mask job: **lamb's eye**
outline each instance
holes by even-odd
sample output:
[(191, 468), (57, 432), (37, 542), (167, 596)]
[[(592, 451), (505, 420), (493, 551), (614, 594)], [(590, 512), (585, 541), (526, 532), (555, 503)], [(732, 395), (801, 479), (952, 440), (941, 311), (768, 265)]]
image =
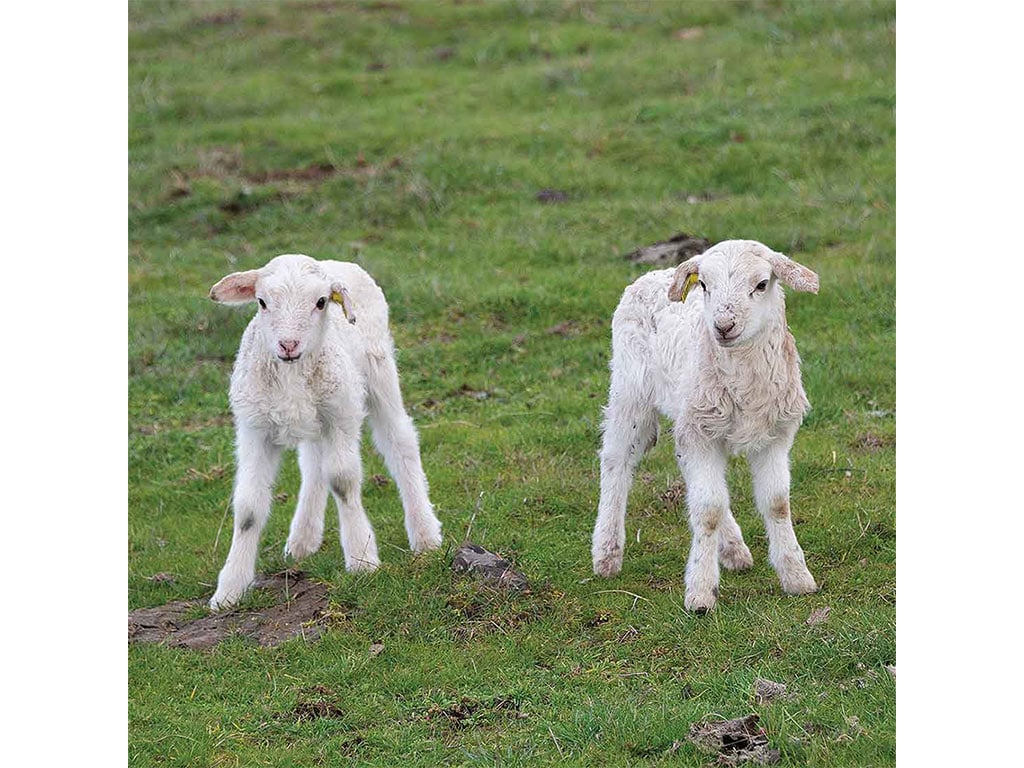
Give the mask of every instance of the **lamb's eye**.
[(705, 283), (701, 280), (697, 281), (704, 292), (708, 291), (707, 290)]
[(759, 292), (766, 290), (768, 284), (768, 280), (766, 279), (757, 284), (755, 290)]
[(258, 298), (258, 303), (260, 307), (263, 311), (267, 309), (267, 305), (266, 304), (262, 298)]
[(316, 304), (316, 308), (319, 310), (323, 310), (326, 305), (326, 301), (327, 301), (326, 297), (321, 297)]

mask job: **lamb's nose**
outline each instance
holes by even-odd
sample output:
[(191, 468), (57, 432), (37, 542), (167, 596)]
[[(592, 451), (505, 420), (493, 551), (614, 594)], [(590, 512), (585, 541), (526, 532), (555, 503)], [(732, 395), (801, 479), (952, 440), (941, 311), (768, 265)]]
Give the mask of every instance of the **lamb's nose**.
[(278, 344), (283, 356), (292, 357), (299, 344), (299, 340), (280, 340)]
[(723, 336), (727, 335), (735, 326), (735, 320), (728, 318), (725, 319), (717, 320), (716, 319), (715, 324), (716, 331)]

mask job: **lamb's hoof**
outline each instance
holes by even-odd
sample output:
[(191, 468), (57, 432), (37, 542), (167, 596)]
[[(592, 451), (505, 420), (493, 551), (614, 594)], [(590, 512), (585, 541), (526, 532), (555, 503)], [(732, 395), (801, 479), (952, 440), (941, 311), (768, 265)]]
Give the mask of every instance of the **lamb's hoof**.
[(607, 578), (612, 577), (620, 573), (622, 567), (623, 557), (622, 549), (593, 555), (593, 570), (596, 575)]
[(415, 553), (421, 553), (438, 549), (441, 545), (443, 541), (442, 529), (440, 521), (435, 518), (431, 521), (427, 521), (414, 535), (410, 536), (410, 548)]
[(378, 569), (380, 565), (380, 561), (375, 557), (372, 558), (363, 556), (363, 558), (354, 559), (346, 564), (346, 570), (351, 573), (360, 574), (372, 573)]
[(808, 570), (805, 568), (801, 571), (791, 572), (779, 575), (782, 588), (785, 593), (791, 595), (799, 595), (810, 594), (818, 591), (818, 587), (814, 579)]
[(688, 592), (685, 597), (684, 604), (686, 609), (700, 615), (710, 612), (714, 607), (717, 601), (715, 593), (711, 592), (692, 593)]
[(316, 540), (312, 537), (300, 537), (295, 539), (289, 538), (285, 545), (284, 552), (285, 557), (296, 560), (300, 560), (318, 551), (322, 543), (322, 536)]
[(218, 585), (218, 588), (208, 604), (212, 611), (220, 611), (229, 609), (235, 606), (242, 598), (245, 594), (249, 586), (247, 582), (245, 585), (234, 584)]
[(719, 552), (719, 561), (722, 566), (731, 571), (741, 571), (749, 569), (753, 566), (753, 558), (749, 548), (741, 541), (739, 542), (732, 542), (724, 546)]

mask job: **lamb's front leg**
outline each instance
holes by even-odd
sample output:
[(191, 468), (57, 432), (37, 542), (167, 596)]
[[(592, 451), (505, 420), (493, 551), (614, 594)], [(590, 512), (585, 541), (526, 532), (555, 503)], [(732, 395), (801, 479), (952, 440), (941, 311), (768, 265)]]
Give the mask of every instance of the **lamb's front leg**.
[(380, 563), (374, 530), (363, 508), (361, 497), (362, 472), (358, 431), (354, 437), (339, 430), (331, 438), (330, 443), (323, 446), (325, 476), (337, 504), (339, 516), (339, 533), (347, 570), (351, 572), (368, 572), (376, 570)]
[(271, 505), (271, 493), (281, 457), (281, 448), (271, 443), (265, 433), (240, 425), (237, 436), (237, 468), (233, 502), (234, 527), (231, 545), (226, 561), (219, 574), (217, 587), (209, 606), (214, 610), (228, 608), (238, 602), (254, 579), (260, 534), (269, 516)]
[(727, 456), (717, 444), (706, 444), (681, 446), (677, 444), (677, 452), (680, 456), (680, 466), (687, 489), (687, 501), (692, 538), (686, 573), (685, 608), (703, 613), (714, 607), (718, 597), (719, 575), (719, 542), (722, 526), (729, 511), (729, 498), (726, 477)]
[(299, 559), (316, 552), (322, 544), (324, 528), (324, 516), (327, 499), (328, 487), (323, 475), (320, 447), (318, 443), (304, 442), (298, 445), (298, 460), (301, 476), (301, 483), (298, 500), (284, 552), (286, 556)]
[(817, 591), (817, 585), (806, 565), (804, 553), (798, 541), (793, 528), (790, 510), (790, 484), (789, 451), (795, 431), (791, 434), (777, 441), (764, 450), (751, 454), (748, 458), (752, 474), (755, 499), (758, 510), (764, 521), (769, 542), (769, 559), (779, 578), (784, 592), (795, 595), (811, 593)]

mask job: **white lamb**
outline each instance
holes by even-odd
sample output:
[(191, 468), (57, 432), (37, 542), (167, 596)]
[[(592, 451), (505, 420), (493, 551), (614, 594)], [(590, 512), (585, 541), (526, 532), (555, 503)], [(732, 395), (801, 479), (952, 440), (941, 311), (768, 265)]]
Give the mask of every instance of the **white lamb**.
[(610, 394), (603, 427), (600, 497), (592, 550), (594, 572), (605, 577), (619, 573), (623, 558), (626, 506), (635, 467), (658, 438), (658, 411), (673, 420), (676, 456), (686, 487), (692, 542), (686, 571), (685, 608), (696, 611), (711, 610), (718, 596), (719, 561), (730, 570), (748, 569), (754, 562), (730, 509), (726, 472), (729, 454), (746, 454), (752, 475), (756, 505), (768, 532), (770, 561), (786, 594), (806, 594), (818, 589), (793, 530), (789, 498), (790, 482), (789, 451), (809, 404), (801, 382), (800, 359), (786, 320), (782, 282), (795, 290), (818, 293), (817, 274), (760, 243), (747, 240), (724, 241), (673, 269), (648, 272), (627, 288), (613, 316)]
[(370, 572), (380, 565), (375, 535), (361, 503), (361, 430), (364, 417), (369, 416), (374, 441), (398, 487), (405, 512), (405, 525), (411, 550), (418, 553), (441, 545), (441, 527), (428, 496), (428, 485), (422, 467), (417, 433), (402, 401), (385, 296), (373, 279), (357, 264), (313, 259), (304, 255), (280, 255), (259, 269), (229, 274), (212, 287), (209, 297), (222, 304), (258, 303), (258, 311), (244, 332), (231, 379), (230, 402), (236, 424), (237, 470), (233, 499), (234, 529), (231, 547), (209, 606), (216, 610), (236, 604), (254, 579), (259, 537), (271, 509), (271, 494), (284, 448), (297, 446), (302, 482), (284, 554), (297, 559), (317, 551), (322, 543), (328, 489), (338, 506), (341, 542), (347, 571)]

